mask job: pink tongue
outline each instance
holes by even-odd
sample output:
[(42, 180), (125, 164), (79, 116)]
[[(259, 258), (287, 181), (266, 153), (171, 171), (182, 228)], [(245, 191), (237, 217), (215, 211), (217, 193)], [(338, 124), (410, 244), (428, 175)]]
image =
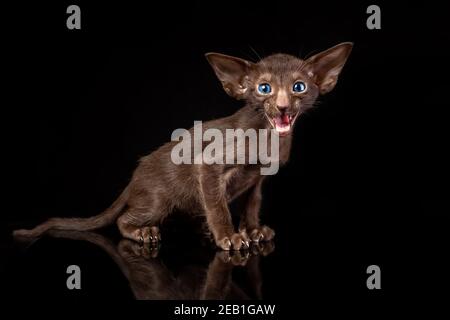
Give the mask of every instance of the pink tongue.
[(277, 126), (282, 127), (286, 127), (290, 125), (289, 115), (282, 115), (281, 116), (275, 117), (274, 120)]
[(282, 122), (283, 124), (288, 125), (289, 123), (289, 119), (288, 115), (285, 114), (281, 116)]

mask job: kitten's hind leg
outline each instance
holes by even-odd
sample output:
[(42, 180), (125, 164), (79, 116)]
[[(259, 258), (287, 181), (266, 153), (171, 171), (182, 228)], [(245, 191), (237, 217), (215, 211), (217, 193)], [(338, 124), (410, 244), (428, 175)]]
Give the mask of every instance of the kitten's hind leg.
[(123, 237), (137, 242), (144, 243), (155, 243), (160, 242), (161, 238), (158, 226), (152, 225), (151, 221), (156, 219), (151, 219), (153, 215), (149, 210), (143, 209), (128, 209), (123, 215), (118, 218), (117, 223), (119, 229)]

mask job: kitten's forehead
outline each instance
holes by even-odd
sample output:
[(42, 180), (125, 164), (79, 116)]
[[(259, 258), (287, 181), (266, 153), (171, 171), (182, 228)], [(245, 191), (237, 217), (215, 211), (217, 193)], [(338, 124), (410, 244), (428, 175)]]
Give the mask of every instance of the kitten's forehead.
[(282, 76), (288, 74), (292, 74), (295, 72), (299, 72), (304, 64), (304, 60), (298, 58), (294, 56), (286, 54), (273, 54), (261, 60), (257, 63), (258, 69), (261, 73), (269, 73), (278, 76)]

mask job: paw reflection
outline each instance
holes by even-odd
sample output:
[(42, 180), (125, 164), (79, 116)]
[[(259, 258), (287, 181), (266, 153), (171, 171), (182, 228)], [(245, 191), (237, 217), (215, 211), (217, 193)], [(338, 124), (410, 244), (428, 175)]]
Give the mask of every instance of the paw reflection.
[(252, 243), (251, 249), (253, 254), (255, 255), (259, 255), (266, 256), (273, 252), (275, 249), (275, 245), (273, 241), (265, 241), (267, 242)]
[(250, 256), (250, 254), (248, 250), (244, 251), (221, 251), (216, 253), (216, 257), (220, 259), (223, 263), (230, 263), (234, 266), (245, 266)]
[(155, 258), (159, 255), (160, 244), (156, 243), (146, 244), (142, 245), (130, 240), (121, 240), (118, 246), (118, 251), (120, 255), (125, 259), (133, 257), (137, 258), (141, 257), (145, 259)]
[[(177, 250), (164, 251), (159, 242), (140, 244), (130, 240), (122, 239), (117, 246), (109, 239), (99, 234), (91, 232), (63, 231), (53, 231), (48, 234), (53, 237), (87, 241), (96, 245), (106, 252), (119, 267), (123, 274), (127, 279), (135, 297), (139, 299), (247, 299), (255, 298), (261, 299), (262, 276), (259, 267), (260, 257), (269, 255), (275, 248), (273, 242), (252, 243), (248, 249), (239, 251), (211, 251), (206, 247), (197, 248), (194, 252), (188, 254), (182, 252), (183, 259), (174, 264), (169, 262), (182, 253)], [(232, 271), (236, 268), (245, 273), (246, 291), (233, 278)]]

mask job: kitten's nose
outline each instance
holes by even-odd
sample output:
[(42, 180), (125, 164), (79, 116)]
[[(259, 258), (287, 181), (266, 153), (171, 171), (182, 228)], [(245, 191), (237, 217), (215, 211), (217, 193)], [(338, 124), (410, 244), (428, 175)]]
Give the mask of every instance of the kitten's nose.
[(277, 95), (276, 102), (277, 107), (281, 112), (289, 107), (289, 98), (287, 94), (286, 90), (280, 90)]
[(277, 108), (279, 111), (283, 113), (289, 106), (287, 105), (282, 106), (278, 105)]

